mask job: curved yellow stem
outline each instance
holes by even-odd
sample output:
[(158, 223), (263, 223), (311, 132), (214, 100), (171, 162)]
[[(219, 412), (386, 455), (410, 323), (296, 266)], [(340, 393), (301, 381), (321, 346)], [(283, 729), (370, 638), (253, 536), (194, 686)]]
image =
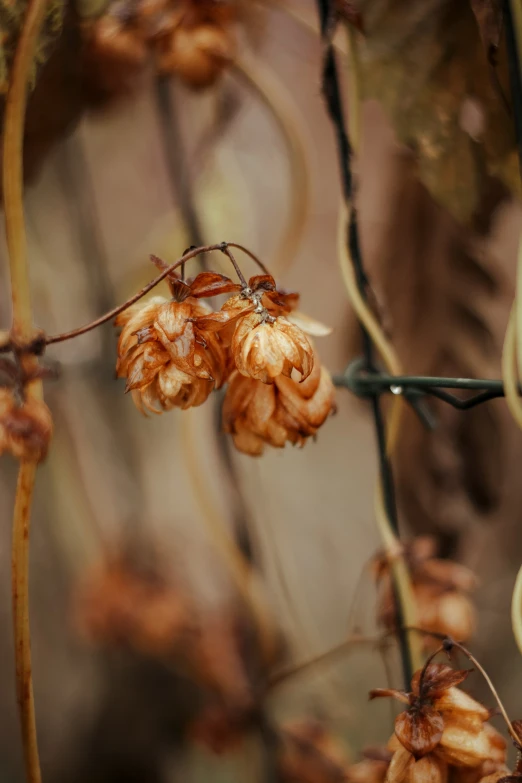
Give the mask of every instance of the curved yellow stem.
[(290, 169), (289, 212), (283, 235), (276, 251), (274, 261), (271, 266), (275, 275), (279, 276), (288, 270), (298, 251), (307, 219), (310, 189), (306, 145), (301, 129), (305, 121), (301, 118), (292, 96), (277, 77), (265, 63), (250, 56), (239, 61), (234, 66), (236, 74), (256, 93), (270, 112), (281, 131), (287, 150)]
[[(393, 346), (386, 336), (374, 314), (369, 307), (359, 289), (352, 260), (346, 239), (351, 218), (351, 206), (343, 203), (340, 208), (338, 238), (338, 253), (341, 272), (348, 296), (358, 318), (368, 333), (389, 373), (393, 375), (402, 375), (402, 370), (400, 360)], [(375, 511), (379, 532), (387, 554), (401, 605), (403, 622), (406, 627), (415, 627), (417, 620), (417, 615), (415, 598), (408, 569), (404, 559), (402, 546), (392, 527), (385, 507), (382, 487), (378, 484), (375, 494)], [(348, 80), (349, 98), (350, 138), (354, 152), (360, 152), (360, 81), (354, 41), (354, 30), (347, 25)], [(390, 455), (396, 447), (404, 401), (399, 397), (394, 397), (387, 423), (387, 450)], [(408, 644), (411, 662), (414, 670), (421, 668), (423, 660), (421, 642), (417, 635), (408, 632)]]
[(512, 596), (511, 611), (511, 618), (513, 631), (516, 643), (521, 654), (522, 654), (522, 566), (518, 572)]
[[(3, 191), (13, 310), (12, 334), (15, 339), (23, 341), (31, 338), (33, 328), (23, 204), (23, 148), (24, 124), (29, 76), (33, 61), (37, 39), (43, 22), (46, 6), (45, 0), (29, 0), (20, 38), (17, 46), (6, 103), (3, 136)], [(31, 661), (29, 611), (29, 535), (31, 506), (37, 463), (29, 460), (22, 460), (19, 469), (12, 529), (12, 591), (17, 693), (20, 716), (25, 766), (28, 783), (40, 783), (41, 776), (36, 733)], [(42, 397), (41, 381), (36, 381), (27, 386), (26, 395)], [(24, 370), (30, 370), (35, 361), (32, 356), (24, 356), (21, 361)]]

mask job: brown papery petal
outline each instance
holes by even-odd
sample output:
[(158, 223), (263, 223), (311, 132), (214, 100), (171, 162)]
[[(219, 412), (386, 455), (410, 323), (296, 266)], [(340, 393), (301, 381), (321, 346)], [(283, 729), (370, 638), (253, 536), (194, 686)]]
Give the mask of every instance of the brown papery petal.
[(395, 752), (390, 762), (386, 778), (386, 783), (402, 783), (406, 779), (409, 768), (415, 762), (413, 757), (405, 748), (401, 748)]
[[(447, 664), (437, 663), (431, 663), (427, 667), (423, 677), (423, 692), (431, 696), (435, 696), (446, 689), (459, 684), (464, 681), (469, 674), (471, 670), (456, 670)], [(419, 686), (422, 670), (418, 670), (413, 676), (411, 684), (413, 693), (418, 696), (419, 694)]]
[(437, 752), (448, 763), (458, 767), (473, 767), (477, 766), (489, 758), (489, 744), (486, 732), (472, 733), (461, 726), (457, 723), (446, 721), (442, 737)]
[(446, 783), (448, 775), (447, 764), (443, 761), (432, 754), (430, 754), (418, 760), (414, 764), (409, 767), (408, 774), (408, 779), (409, 783)]
[(275, 291), (276, 286), (274, 278), (270, 275), (258, 275), (250, 277), (248, 284), (250, 288), (254, 291), (264, 290), (267, 291)]
[(215, 272), (208, 271), (198, 274), (190, 284), (190, 289), (191, 295), (197, 298), (204, 297), (208, 297), (221, 294), (236, 292), (241, 290), (241, 285), (232, 281), (229, 277)]
[(442, 736), (444, 725), (443, 717), (437, 711), (428, 708), (409, 710), (402, 713), (395, 720), (395, 733), (405, 748), (417, 758), (421, 757), (433, 751), (437, 746)]
[(379, 688), (370, 690), (369, 695), (369, 699), (372, 700), (376, 698), (392, 697), (406, 704), (409, 704), (409, 699), (408, 694), (404, 691), (393, 689), (383, 689)]
[(454, 716), (467, 714), (476, 716), (482, 722), (487, 720), (489, 716), (489, 710), (463, 691), (457, 688), (450, 688), (442, 693), (436, 700), (435, 705), (436, 709), (442, 712), (450, 712), (456, 714)]

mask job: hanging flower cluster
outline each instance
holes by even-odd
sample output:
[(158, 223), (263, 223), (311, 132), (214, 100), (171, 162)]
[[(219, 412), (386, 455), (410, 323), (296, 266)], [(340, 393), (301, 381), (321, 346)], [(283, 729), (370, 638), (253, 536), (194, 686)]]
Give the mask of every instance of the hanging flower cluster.
[[(442, 636), (447, 636), (465, 642), (471, 637), (475, 629), (476, 613), (474, 606), (469, 597), (469, 593), (477, 587), (477, 578), (471, 570), (459, 563), (436, 558), (437, 546), (435, 538), (427, 536), (422, 536), (405, 545), (404, 554), (409, 569), (416, 601), (416, 607), (418, 616), (417, 625), (424, 631)], [(383, 556), (378, 556), (374, 561), (376, 577), (379, 589), (378, 598), (378, 616), (381, 623), (390, 630), (396, 628), (396, 613), (392, 581), (388, 560)], [(428, 647), (438, 645), (437, 640), (426, 635), (424, 644)]]
[(29, 398), (19, 403), (12, 388), (0, 388), (0, 456), (4, 453), (10, 453), (17, 459), (27, 459), (39, 462), (45, 458), (52, 434), (52, 416), (46, 404), (41, 400)]
[[(287, 442), (302, 446), (309, 437), (314, 435), (334, 408), (334, 388), (330, 375), (320, 363), (311, 342), (305, 333), (318, 335), (330, 333), (327, 328), (295, 312), (298, 295), (279, 292), (272, 277), (266, 273), (237, 284), (225, 276), (214, 272), (204, 272), (188, 283), (171, 277), (172, 300), (157, 297), (130, 307), (118, 316), (115, 323), (122, 328), (118, 346), (117, 375), (126, 379), (126, 387), (141, 412), (161, 413), (176, 407), (184, 409), (202, 404), (212, 392), (228, 382), (223, 408), (223, 428), (232, 435), (237, 448), (246, 454), (261, 455), (266, 444), (282, 448)], [(203, 299), (227, 293), (234, 294), (215, 312)]]
[(116, 93), (129, 89), (143, 71), (149, 60), (154, 59), (159, 74), (177, 76), (190, 88), (199, 89), (211, 86), (235, 57), (236, 45), (234, 24), (238, 16), (238, 0), (140, 0), (131, 3), (126, 0), (118, 0), (110, 5), (108, 11), (94, 23), (86, 27), (85, 69), (90, 81), (101, 86), (106, 94)]
[(397, 717), (395, 723), (395, 732), (388, 746), (393, 752), (386, 777), (387, 783), (424, 783), (427, 779), (433, 783), (445, 783), (450, 773), (454, 777), (470, 773), (475, 783), (500, 770), (505, 776), (506, 742), (493, 726), (488, 722), (491, 712), (457, 687), (468, 675), (469, 671), (453, 669), (445, 664), (429, 663), (424, 670), (418, 670), (412, 679), (410, 693), (389, 689), (378, 689), (370, 692), (370, 698), (392, 696), (409, 707)]

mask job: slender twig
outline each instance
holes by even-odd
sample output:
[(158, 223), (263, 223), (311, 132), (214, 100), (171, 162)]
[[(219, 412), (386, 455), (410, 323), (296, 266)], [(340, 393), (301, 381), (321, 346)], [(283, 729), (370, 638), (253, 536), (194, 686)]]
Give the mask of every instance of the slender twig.
[(333, 647), (324, 652), (275, 672), (270, 678), (267, 685), (267, 689), (271, 689), (278, 686), (288, 679), (293, 677), (318, 665), (328, 663), (339, 657), (343, 657), (354, 646), (361, 645), (378, 644), (382, 642), (382, 637), (369, 637), (359, 634), (354, 634)]
[[(33, 63), (36, 44), (46, 11), (46, 0), (29, 0), (13, 64), (5, 109), (3, 153), (3, 193), (10, 272), (13, 314), (12, 340), (29, 342), (33, 334), (33, 327), (23, 201), (23, 150), (24, 124), (29, 76)], [(24, 459), (20, 462), (13, 519), (12, 542), (12, 580), (13, 622), (16, 668), (16, 682), (27, 783), (40, 783), (41, 775), (37, 741), (32, 678), (29, 609), (29, 537), (31, 505), (37, 464), (35, 460)], [(42, 398), (42, 380), (33, 380), (24, 390), (27, 397)], [(27, 353), (19, 357), (23, 372), (29, 375), (36, 365), (36, 358)]]
[(512, 739), (520, 746), (521, 740), (517, 734), (513, 726), (501, 699), (490, 677), (484, 668), (473, 654), (462, 644), (451, 639), (447, 639), (447, 643), (442, 646), (446, 650), (451, 650), (451, 648), (455, 648), (462, 652), (476, 668), (481, 673), (497, 703), (499, 709), (505, 722)]

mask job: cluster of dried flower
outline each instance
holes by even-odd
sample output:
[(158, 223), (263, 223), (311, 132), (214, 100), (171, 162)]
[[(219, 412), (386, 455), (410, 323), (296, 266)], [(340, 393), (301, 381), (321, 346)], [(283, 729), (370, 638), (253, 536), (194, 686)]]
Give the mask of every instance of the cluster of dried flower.
[[(475, 609), (468, 594), (476, 588), (477, 582), (475, 574), (463, 565), (436, 557), (437, 547), (434, 537), (424, 536), (417, 538), (404, 546), (404, 556), (409, 569), (416, 601), (417, 617), (417, 624), (420, 629), (438, 636), (447, 636), (465, 642), (472, 636), (475, 626)], [(392, 581), (388, 559), (380, 554), (375, 560), (375, 572), (379, 590), (378, 603), (378, 618), (383, 625), (390, 630), (396, 628), (396, 612)], [(426, 647), (439, 645), (436, 638), (428, 635), (423, 639)]]
[(164, 75), (176, 75), (191, 88), (200, 89), (212, 85), (235, 56), (236, 40), (234, 25), (238, 15), (237, 0), (140, 0), (133, 2), (120, 0), (112, 3), (105, 14), (85, 29), (86, 44), (85, 67), (93, 82), (102, 87), (108, 95), (129, 90), (152, 57), (155, 62), (157, 73)]
[(163, 575), (155, 565), (142, 565), (135, 557), (120, 554), (108, 557), (86, 574), (77, 589), (74, 605), (74, 625), (82, 638), (100, 647), (130, 650), (149, 658), (167, 661), (176, 666), (208, 695), (241, 714), (251, 708), (252, 698), (250, 683), (243, 660), (243, 639), (249, 632), (249, 623), (239, 607), (233, 606), (225, 609), (205, 610), (195, 597), (185, 581)]
[[(161, 413), (176, 407), (184, 409), (202, 404), (213, 391), (228, 383), (223, 408), (224, 429), (232, 434), (237, 449), (251, 455), (261, 455), (266, 444), (281, 448), (288, 442), (302, 446), (307, 438), (314, 435), (334, 408), (334, 387), (329, 373), (321, 365), (306, 332), (317, 336), (329, 333), (327, 328), (295, 311), (299, 296), (278, 291), (271, 275), (259, 275), (251, 278), (247, 284), (236, 284), (226, 276), (211, 272), (202, 272), (189, 282), (171, 278), (172, 299), (157, 297), (130, 307), (117, 317), (116, 326), (123, 326), (118, 345), (117, 375), (127, 380), (126, 390), (131, 392), (135, 403), (141, 412)], [(217, 312), (202, 300), (220, 294), (231, 294)]]
[(50, 411), (43, 401), (32, 398), (18, 401), (17, 397), (12, 388), (0, 388), (0, 455), (4, 453), (10, 453), (17, 459), (27, 459), (38, 462), (45, 458), (52, 434), (52, 419)]
[(445, 783), (449, 778), (467, 783), (496, 783), (500, 779), (509, 775), (506, 765), (506, 743), (500, 733), (488, 722), (492, 712), (458, 688), (468, 675), (469, 671), (452, 669), (448, 664), (429, 663), (424, 669), (416, 672), (411, 683), (411, 693), (391, 689), (378, 689), (371, 692), (370, 697), (394, 697), (409, 707), (398, 716), (395, 722), (395, 731), (387, 747), (393, 752), (386, 775), (386, 783), (426, 783)]

